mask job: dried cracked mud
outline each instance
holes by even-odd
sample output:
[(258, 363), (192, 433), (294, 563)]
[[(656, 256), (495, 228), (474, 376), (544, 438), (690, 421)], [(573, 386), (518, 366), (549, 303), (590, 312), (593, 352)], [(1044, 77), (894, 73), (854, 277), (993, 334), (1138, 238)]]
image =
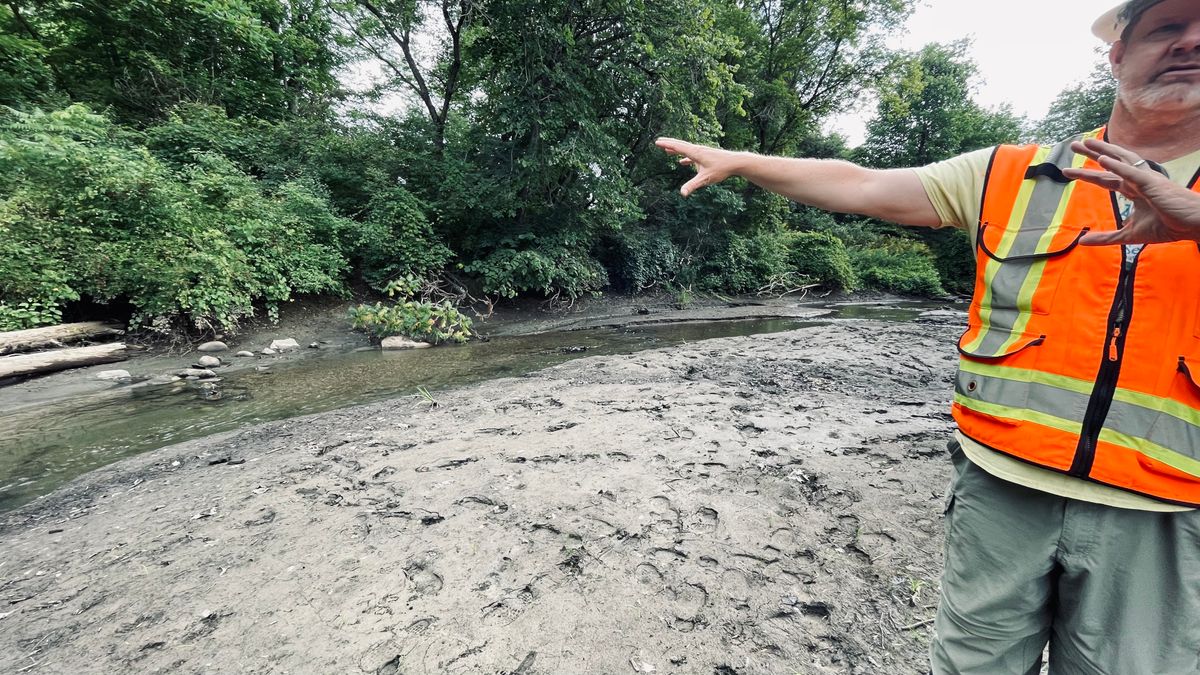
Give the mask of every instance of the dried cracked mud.
[(269, 424), (161, 449), (89, 474), (42, 500), (0, 517), (0, 673), (651, 673), (924, 673), (940, 568), (943, 496), (950, 469), (944, 446), (953, 429), (948, 410), (958, 325), (952, 318), (913, 324), (851, 322), (770, 335), (714, 340), (627, 356), (586, 358), (526, 376), (435, 394), (436, 406), (419, 396)]

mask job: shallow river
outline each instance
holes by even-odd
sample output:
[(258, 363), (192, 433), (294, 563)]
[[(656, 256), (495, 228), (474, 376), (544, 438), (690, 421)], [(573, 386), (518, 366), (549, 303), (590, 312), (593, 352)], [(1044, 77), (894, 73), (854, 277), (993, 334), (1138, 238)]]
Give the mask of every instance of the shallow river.
[(843, 320), (863, 319), (911, 321), (924, 311), (946, 307), (940, 304), (906, 303), (897, 305), (842, 305), (818, 321), (784, 320), (751, 320), (673, 324), (620, 329), (599, 329), (509, 337), (427, 350), (396, 352), (367, 351), (342, 353), (276, 365), (268, 372), (245, 371), (222, 376), (220, 400), (204, 400), (203, 392), (190, 383), (149, 387), (119, 387), (103, 394), (75, 398), (9, 412), (0, 418), (0, 511), (11, 509), (46, 494), (79, 475), (126, 457), (187, 440), (274, 420), (315, 413), (401, 396), (420, 396), (420, 387), (429, 392), (505, 377), (516, 376), (584, 356), (623, 354), (714, 338), (778, 332)]

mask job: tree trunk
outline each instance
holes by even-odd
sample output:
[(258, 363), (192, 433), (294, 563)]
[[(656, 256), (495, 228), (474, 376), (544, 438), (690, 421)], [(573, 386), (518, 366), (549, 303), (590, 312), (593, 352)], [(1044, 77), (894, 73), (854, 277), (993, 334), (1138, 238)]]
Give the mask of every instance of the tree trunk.
[(46, 347), (60, 347), (64, 344), (94, 337), (120, 335), (125, 332), (117, 325), (100, 322), (84, 322), (7, 332), (0, 332), (0, 355), (29, 351)]
[(88, 347), (57, 350), (30, 354), (15, 355), (0, 358), (0, 380), (15, 377), (44, 374), (72, 368), (122, 361), (127, 358), (126, 347), (122, 342)]

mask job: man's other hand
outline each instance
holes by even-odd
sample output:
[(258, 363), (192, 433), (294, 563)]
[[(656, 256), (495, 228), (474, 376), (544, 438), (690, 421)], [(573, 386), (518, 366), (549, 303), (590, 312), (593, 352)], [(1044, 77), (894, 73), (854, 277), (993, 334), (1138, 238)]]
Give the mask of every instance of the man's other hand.
[(671, 138), (663, 137), (656, 140), (656, 145), (671, 155), (680, 155), (679, 165), (694, 167), (698, 174), (682, 186), (680, 192), (685, 198), (699, 188), (718, 183), (737, 173), (742, 153), (734, 152), (712, 147), (698, 145)]
[(1106, 170), (1066, 169), (1062, 172), (1069, 178), (1084, 181), (1122, 194), (1133, 202), (1133, 211), (1120, 230), (1106, 232), (1092, 232), (1084, 236), (1080, 243), (1086, 245), (1143, 244), (1179, 241), (1200, 241), (1200, 195), (1174, 182), (1154, 169), (1132, 153), (1117, 145), (1093, 139), (1072, 145), (1072, 149), (1095, 160)]

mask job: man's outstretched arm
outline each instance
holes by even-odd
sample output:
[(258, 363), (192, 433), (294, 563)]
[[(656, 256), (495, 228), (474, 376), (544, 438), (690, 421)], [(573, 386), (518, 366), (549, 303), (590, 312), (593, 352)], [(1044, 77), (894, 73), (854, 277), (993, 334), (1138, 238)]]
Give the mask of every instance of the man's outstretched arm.
[(698, 174), (680, 189), (685, 198), (699, 188), (717, 183), (736, 174), (763, 188), (797, 202), (836, 212), (861, 214), (905, 225), (936, 227), (942, 224), (916, 173), (910, 169), (880, 170), (869, 169), (844, 161), (772, 157), (698, 145), (670, 138), (660, 138), (655, 143), (668, 153), (681, 156), (680, 164), (694, 167)]

